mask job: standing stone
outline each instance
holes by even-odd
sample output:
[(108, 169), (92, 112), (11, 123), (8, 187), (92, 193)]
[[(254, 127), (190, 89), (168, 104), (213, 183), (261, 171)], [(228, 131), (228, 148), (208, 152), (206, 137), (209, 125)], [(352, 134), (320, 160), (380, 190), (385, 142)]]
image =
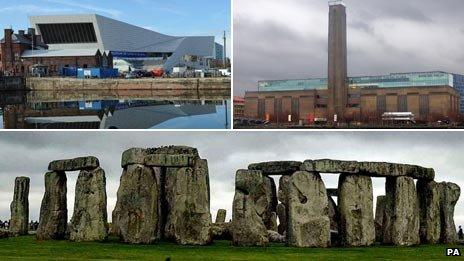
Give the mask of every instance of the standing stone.
[(376, 242), (383, 242), (383, 232), (384, 228), (383, 224), (385, 216), (386, 198), (385, 196), (378, 196), (377, 199), (376, 206), (375, 219), (374, 221), (376, 238)]
[(171, 239), (182, 245), (204, 245), (210, 243), (212, 238), (211, 231), (210, 196), (208, 167), (207, 160), (197, 159), (193, 168), (189, 167), (179, 168), (167, 168), (165, 189), (166, 199), (168, 210), (165, 229), (165, 234), (166, 238)]
[(286, 232), (287, 228), (287, 211), (288, 191), (290, 176), (288, 175), (284, 175), (280, 177), (279, 181), (278, 198), (278, 200), (282, 203), (277, 206), (277, 207), (276, 211), (279, 218), (279, 222), (278, 231), (280, 234), (284, 234)]
[(113, 223), (113, 229), (119, 236), (123, 242), (135, 244), (150, 244), (156, 242), (160, 237), (159, 225), (160, 219), (158, 215), (159, 197), (158, 184), (153, 169), (142, 165), (128, 165), (121, 176), (120, 185), (117, 194), (117, 200), (112, 219)]
[(386, 183), (386, 207), (384, 225), (383, 242), (387, 244), (391, 244), (399, 246), (409, 246), (419, 244), (419, 202), (413, 178), (401, 176), (403, 177), (388, 177)]
[(330, 229), (334, 231), (339, 231), (339, 212), (337, 204), (335, 202), (331, 196), (328, 196), (329, 215), (330, 221)]
[(441, 242), (447, 244), (453, 244), (458, 241), (454, 219), (454, 212), (455, 206), (460, 196), (460, 187), (456, 184), (452, 183), (442, 182), (440, 185), (440, 190), (441, 194), (440, 198), (441, 204), (441, 218), (442, 216), (441, 225)]
[(264, 210), (258, 206), (257, 202), (266, 200), (263, 175), (261, 171), (245, 170), (238, 170), (236, 174), (235, 193), (233, 204), (232, 230), (233, 244), (237, 246), (264, 246), (268, 244), (268, 233), (261, 215)]
[(267, 229), (273, 231), (278, 232), (277, 216), (276, 212), (272, 212), (270, 225), (271, 226)]
[(285, 205), (281, 203), (281, 204), (278, 205), (276, 211), (277, 209), (277, 214), (279, 221), (278, 229), (278, 233), (283, 235), (286, 231), (287, 225), (287, 216), (286, 209)]
[(40, 212), (39, 224), (36, 236), (38, 240), (56, 240), (65, 239), (66, 235), (68, 218), (67, 211), (67, 180), (65, 172), (61, 171), (49, 172), (45, 174), (45, 192), (42, 200)]
[(10, 206), (11, 214), (10, 225), (9, 229), (11, 233), (16, 236), (27, 235), (29, 230), (29, 204), (28, 197), (29, 193), (30, 179), (27, 177), (17, 177), (15, 180), (14, 195), (13, 200)]
[(93, 170), (82, 170), (79, 174), (76, 184), (75, 192), (74, 213), (69, 227), (70, 233), (70, 240), (79, 242), (86, 241), (103, 241), (107, 239), (108, 234), (107, 211), (106, 180), (104, 170), (100, 167)]
[(441, 229), (440, 204), (440, 192), (439, 187), (435, 181), (430, 181), (422, 179), (419, 179), (417, 183), (417, 191), (419, 199), (420, 208), (420, 239), (421, 243), (432, 244), (438, 243), (440, 239)]
[(283, 175), (279, 180), (279, 181), (278, 200), (285, 205), (287, 201), (288, 197), (288, 191), (290, 176), (288, 175)]
[(375, 233), (373, 211), (373, 195), (371, 177), (345, 174), (341, 174), (339, 181), (338, 206), (340, 214), (339, 233), (342, 246), (368, 246), (374, 243), (375, 239)]
[(330, 221), (328, 213), (328, 203), (326, 189), (319, 173), (313, 173), (300, 171), (293, 174), (290, 179), (288, 201), (288, 221), (287, 238), (289, 246), (302, 247), (328, 247), (330, 244)]
[(227, 211), (224, 209), (219, 209), (217, 212), (215, 223), (224, 223), (226, 219), (226, 217)]
[(268, 230), (273, 230), (273, 226), (272, 213), (276, 212), (277, 204), (278, 204), (276, 186), (274, 180), (270, 177), (263, 177), (264, 183), (265, 197), (263, 197), (259, 200), (256, 203), (258, 207), (259, 208), (263, 210), (262, 213), (263, 222)]

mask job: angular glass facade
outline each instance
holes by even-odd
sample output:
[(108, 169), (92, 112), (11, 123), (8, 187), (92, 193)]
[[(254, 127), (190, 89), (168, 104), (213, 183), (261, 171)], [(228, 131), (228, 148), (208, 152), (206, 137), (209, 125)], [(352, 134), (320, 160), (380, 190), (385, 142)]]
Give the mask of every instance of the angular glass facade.
[[(352, 88), (388, 88), (434, 86), (449, 86), (454, 87), (460, 91), (461, 97), (461, 112), (464, 112), (464, 75), (460, 75), (436, 71), (438, 72), (425, 72), (403, 73), (394, 73), (387, 75), (377, 76), (348, 77), (349, 85)], [(288, 80), (281, 80), (261, 81), (258, 83), (259, 91), (293, 91), (319, 89), (327, 89), (327, 78), (314, 78), (312, 79)]]

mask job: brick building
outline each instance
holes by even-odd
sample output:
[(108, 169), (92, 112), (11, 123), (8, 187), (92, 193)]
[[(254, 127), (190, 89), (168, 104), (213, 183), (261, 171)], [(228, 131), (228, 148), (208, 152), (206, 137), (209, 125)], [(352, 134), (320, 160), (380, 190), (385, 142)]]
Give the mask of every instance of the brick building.
[[(450, 119), (455, 120), (459, 116), (460, 100), (459, 92), (454, 87), (442, 86), (391, 88), (356, 88), (348, 90), (348, 103), (343, 116), (347, 122), (356, 121), (375, 123), (380, 121), (384, 112), (413, 112), (416, 121), (427, 122)], [(273, 91), (247, 92), (245, 98), (245, 118), (260, 119), (278, 123), (298, 123), (311, 124), (317, 118), (323, 118), (329, 120), (330, 114), (328, 110), (328, 89), (314, 89), (312, 90)]]
[(99, 49), (75, 49), (49, 50), (47, 45), (43, 43), (41, 36), (36, 34), (35, 29), (30, 28), (26, 34), (24, 30), (19, 30), (17, 34), (11, 29), (4, 29), (4, 37), (0, 42), (0, 70), (6, 75), (26, 76), (31, 74), (34, 66), (41, 65), (46, 71), (46, 75), (53, 76), (59, 75), (60, 69), (64, 67), (74, 67), (78, 68), (97, 67), (112, 67), (113, 63), (112, 53), (101, 53)]

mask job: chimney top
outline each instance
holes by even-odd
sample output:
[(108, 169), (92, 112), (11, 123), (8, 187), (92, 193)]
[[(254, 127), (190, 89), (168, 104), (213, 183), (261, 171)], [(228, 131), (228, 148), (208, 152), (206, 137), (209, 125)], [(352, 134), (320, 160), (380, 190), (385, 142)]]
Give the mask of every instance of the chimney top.
[(25, 34), (25, 30), (18, 30), (18, 34), (20, 35), (24, 35)]

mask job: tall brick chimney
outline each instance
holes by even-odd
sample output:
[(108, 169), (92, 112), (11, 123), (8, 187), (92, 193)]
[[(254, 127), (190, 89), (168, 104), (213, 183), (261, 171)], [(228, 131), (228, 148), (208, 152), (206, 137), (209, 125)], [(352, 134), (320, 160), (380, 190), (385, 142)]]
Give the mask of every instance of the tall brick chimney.
[(14, 56), (13, 55), (12, 41), (13, 31), (12, 29), (5, 29), (4, 32), (4, 38), (5, 42), (1, 51), (2, 51), (2, 58), (3, 70), (5, 71), (9, 71), (13, 66), (13, 60)]

